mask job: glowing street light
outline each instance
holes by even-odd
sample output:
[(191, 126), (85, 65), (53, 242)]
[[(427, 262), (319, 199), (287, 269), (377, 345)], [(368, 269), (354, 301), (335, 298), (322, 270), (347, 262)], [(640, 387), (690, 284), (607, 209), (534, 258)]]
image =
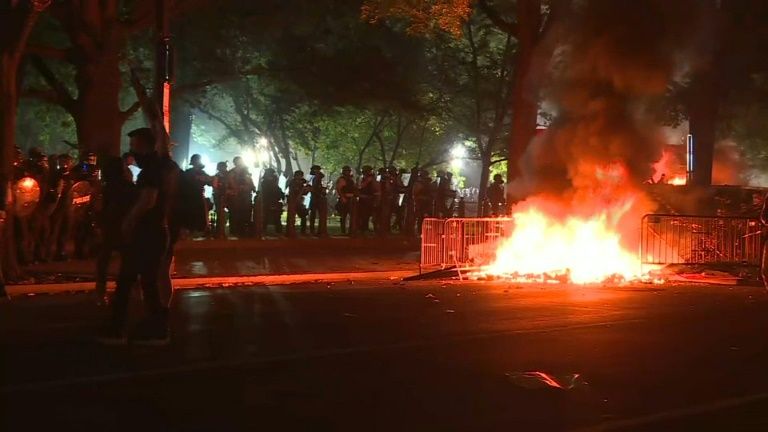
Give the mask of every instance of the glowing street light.
[(452, 148), (451, 153), (454, 159), (462, 159), (466, 158), (467, 154), (466, 148), (461, 144), (458, 144)]
[(451, 166), (454, 171), (458, 171), (462, 169), (464, 164), (464, 160), (467, 155), (467, 151), (465, 147), (461, 144), (457, 144), (452, 148), (450, 152), (453, 159), (451, 161)]
[(253, 149), (247, 149), (242, 153), (241, 157), (245, 166), (248, 167), (252, 167), (254, 166), (257, 159), (257, 156)]

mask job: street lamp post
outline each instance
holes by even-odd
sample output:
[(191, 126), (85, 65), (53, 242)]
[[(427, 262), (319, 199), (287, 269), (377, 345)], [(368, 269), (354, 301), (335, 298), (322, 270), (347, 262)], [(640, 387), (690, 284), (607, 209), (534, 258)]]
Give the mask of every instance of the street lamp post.
[(156, 0), (156, 28), (158, 39), (156, 51), (155, 78), (155, 96), (161, 110), (162, 122), (168, 134), (170, 135), (170, 109), (171, 87), (173, 75), (173, 64), (171, 40), (170, 27), (170, 0)]

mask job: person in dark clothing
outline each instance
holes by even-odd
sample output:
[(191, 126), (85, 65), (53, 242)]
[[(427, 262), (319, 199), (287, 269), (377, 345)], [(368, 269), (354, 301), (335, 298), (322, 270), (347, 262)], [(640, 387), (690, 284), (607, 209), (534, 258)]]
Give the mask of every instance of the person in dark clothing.
[(156, 148), (155, 132), (148, 128), (140, 128), (129, 133), (131, 150), (141, 171), (136, 182), (137, 198), (123, 220), (121, 234), (126, 243), (121, 252), (122, 261), (113, 303), (113, 315), (99, 341), (106, 343), (124, 343), (128, 306), (131, 288), (140, 277), (144, 303), (147, 316), (137, 328), (134, 342), (149, 345), (159, 345), (168, 343), (168, 307), (170, 296), (166, 299), (161, 297), (160, 286), (168, 283), (174, 241), (178, 233), (174, 212), (177, 208), (177, 190), (181, 170), (170, 158), (165, 145), (161, 144), (160, 152)]
[(436, 205), (436, 213), (438, 218), (449, 218), (453, 216), (454, 204), (456, 196), (456, 192), (453, 188), (452, 172), (439, 172), (437, 180)]
[(56, 206), (57, 196), (56, 188), (54, 182), (54, 174), (49, 164), (49, 158), (45, 155), (41, 155), (35, 167), (35, 171), (33, 175), (40, 188), (40, 199), (36, 208), (31, 216), (31, 226), (33, 238), (33, 257), (36, 262), (47, 262), (49, 258), (51, 231), (51, 218)]
[(304, 206), (304, 198), (311, 189), (307, 182), (302, 171), (296, 171), (293, 176), (288, 185), (287, 212), (287, 216), (286, 235), (290, 238), (296, 237), (295, 222), (296, 217), (299, 216), (301, 221), (301, 233), (305, 235), (307, 224), (307, 212)]
[(406, 211), (405, 195), (407, 191), (407, 188), (403, 180), (403, 175), (408, 172), (404, 168), (399, 170), (393, 170), (391, 174), (394, 180), (394, 194), (392, 202), (392, 206), (395, 218), (394, 219), (393, 228), (397, 230), (399, 234), (404, 234), (404, 230)]
[(276, 172), (272, 167), (265, 170), (260, 183), (259, 192), (262, 203), (262, 224), (263, 232), (266, 233), (268, 226), (273, 225), (277, 234), (282, 234), (282, 228), (281, 217), (283, 209), (283, 201), (285, 195), (279, 186), (279, 178)]
[(342, 169), (342, 175), (337, 179), (335, 187), (338, 198), (336, 209), (339, 215), (341, 232), (343, 234), (347, 233), (347, 226), (351, 234), (354, 230), (351, 228), (354, 223), (352, 214), (357, 192), (357, 188), (352, 173), (352, 168), (345, 165)]
[(436, 190), (436, 185), (427, 171), (423, 170), (419, 172), (419, 179), (414, 185), (413, 192), (414, 202), (415, 200), (417, 230), (420, 234), (424, 218), (432, 217), (434, 213)]
[(215, 238), (220, 239), (226, 238), (227, 213), (226, 210), (227, 203), (226, 196), (227, 198), (228, 174), (228, 169), (226, 160), (217, 164), (217, 171), (213, 179), (213, 198), (216, 215), (215, 234)]
[(97, 215), (97, 223), (101, 232), (101, 242), (97, 259), (96, 282), (96, 298), (98, 303), (103, 304), (107, 302), (106, 295), (107, 272), (112, 253), (120, 250), (124, 245), (121, 232), (122, 222), (134, 203), (136, 196), (132, 173), (125, 164), (122, 158), (110, 158), (105, 161), (103, 170), (102, 183), (103, 181), (101, 207)]
[(396, 174), (396, 170), (390, 169), (381, 168), (379, 171), (380, 197), (380, 201), (377, 216), (377, 234), (382, 235), (387, 235), (391, 232), (391, 228), (394, 199), (396, 192), (395, 178)]
[(405, 235), (415, 235), (416, 215), (416, 209), (413, 191), (415, 185), (419, 177), (419, 167), (416, 166), (411, 169), (409, 178), (406, 186), (405, 187), (403, 198), (404, 216), (404, 225), (402, 231)]
[(502, 177), (499, 173), (493, 176), (493, 182), (488, 187), (486, 197), (489, 204), (490, 210), (492, 216), (500, 216), (506, 213), (506, 199), (504, 187), (504, 182)]
[(240, 156), (233, 158), (234, 168), (228, 173), (228, 178), (229, 184), (227, 189), (230, 212), (230, 234), (238, 237), (242, 237), (246, 236), (251, 221), (252, 201), (252, 195), (255, 190), (255, 186), (250, 172), (243, 162)]
[(34, 256), (36, 233), (36, 223), (38, 219), (36, 215), (43, 192), (41, 181), (44, 181), (45, 174), (45, 170), (43, 166), (45, 156), (40, 149), (33, 147), (28, 152), (28, 159), (20, 161), (19, 177), (14, 178), (14, 184), (23, 178), (31, 178), (35, 182), (23, 182), (27, 185), (24, 189), (30, 191), (37, 190), (40, 194), (37, 198), (37, 200), (31, 199), (28, 207), (30, 212), (26, 214), (14, 213), (14, 220), (18, 258), (18, 261), (22, 264), (28, 264), (34, 261)]
[[(318, 236), (323, 237), (328, 235), (327, 228), (328, 211), (327, 194), (327, 189), (324, 183), (325, 174), (321, 172), (322, 168), (318, 165), (313, 165), (310, 170), (311, 180), (311, 191), (309, 207), (309, 218), (310, 232)], [(316, 219), (318, 223), (317, 230), (315, 232), (315, 223)]]
[(72, 201), (72, 231), (74, 243), (74, 253), (77, 258), (82, 259), (91, 256), (95, 248), (95, 240), (94, 229), (95, 225), (96, 199), (100, 194), (100, 174), (95, 153), (87, 153), (83, 159), (72, 170), (74, 182), (71, 189)]
[(378, 181), (372, 167), (367, 165), (362, 168), (362, 174), (360, 184), (358, 188), (359, 192), (358, 210), (359, 210), (359, 230), (364, 233), (369, 231), (369, 224), (371, 220), (375, 215), (375, 210), (378, 205), (378, 201), (380, 197), (380, 190)]
[(190, 160), (190, 167), (183, 173), (183, 181), (186, 185), (182, 192), (184, 196), (180, 196), (185, 208), (182, 216), (187, 219), (183, 223), (192, 233), (197, 232), (205, 233), (208, 228), (208, 213), (209, 211), (204, 193), (205, 186), (211, 186), (213, 182), (213, 178), (204, 171), (205, 166), (201, 161), (201, 156), (195, 153)]
[(58, 156), (58, 167), (56, 171), (55, 178), (57, 197), (56, 205), (52, 215), (51, 244), (54, 254), (54, 260), (67, 260), (66, 248), (71, 236), (72, 224), (72, 205), (71, 188), (74, 183), (74, 175), (72, 172), (72, 157), (67, 154), (62, 154)]

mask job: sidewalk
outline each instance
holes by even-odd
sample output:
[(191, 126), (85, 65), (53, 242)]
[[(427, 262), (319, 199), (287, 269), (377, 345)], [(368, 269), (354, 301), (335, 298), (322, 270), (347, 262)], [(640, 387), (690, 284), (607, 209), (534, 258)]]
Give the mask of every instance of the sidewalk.
[[(360, 277), (365, 273), (377, 274), (385, 280), (390, 273), (402, 277), (418, 272), (419, 253), (416, 241), (399, 238), (350, 238), (333, 237), (324, 239), (309, 238), (293, 239), (276, 238), (261, 240), (191, 240), (180, 242), (177, 248), (174, 275), (175, 284), (179, 287), (191, 287), (196, 285), (231, 284), (294, 283), (299, 275), (298, 281)], [(29, 278), (22, 283), (8, 286), (11, 295), (47, 292), (76, 291), (94, 288), (95, 259), (34, 264), (25, 270)], [(113, 279), (119, 269), (119, 258), (115, 255), (111, 263), (109, 273)]]

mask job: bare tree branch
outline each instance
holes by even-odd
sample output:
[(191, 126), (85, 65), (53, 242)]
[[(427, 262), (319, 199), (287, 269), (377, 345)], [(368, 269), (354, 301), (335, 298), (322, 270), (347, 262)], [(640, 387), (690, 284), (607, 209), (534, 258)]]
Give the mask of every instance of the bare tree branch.
[(477, 4), (479, 8), (497, 28), (506, 33), (513, 36), (517, 36), (519, 31), (517, 23), (505, 20), (488, 2), (487, 0), (478, 0)]
[(16, 41), (16, 44), (13, 48), (13, 56), (17, 59), (19, 58), (27, 45), (32, 30), (39, 17), (40, 13), (50, 6), (51, 0), (32, 0), (30, 3), (31, 9), (25, 17), (19, 36)]
[(206, 109), (201, 106), (197, 106), (194, 108), (207, 116), (211, 119), (219, 123), (235, 138), (243, 138), (243, 133), (235, 128), (228, 122), (220, 116)]
[(121, 112), (121, 114), (123, 117), (124, 121), (128, 119), (140, 109), (141, 109), (142, 105), (141, 101), (138, 100), (132, 104), (129, 108)]
[(61, 81), (57, 78), (55, 74), (41, 58), (37, 56), (31, 56), (30, 60), (34, 67), (41, 75), (51, 89), (56, 92), (59, 104), (66, 110), (71, 113), (74, 109), (75, 99), (73, 98), (68, 90)]

